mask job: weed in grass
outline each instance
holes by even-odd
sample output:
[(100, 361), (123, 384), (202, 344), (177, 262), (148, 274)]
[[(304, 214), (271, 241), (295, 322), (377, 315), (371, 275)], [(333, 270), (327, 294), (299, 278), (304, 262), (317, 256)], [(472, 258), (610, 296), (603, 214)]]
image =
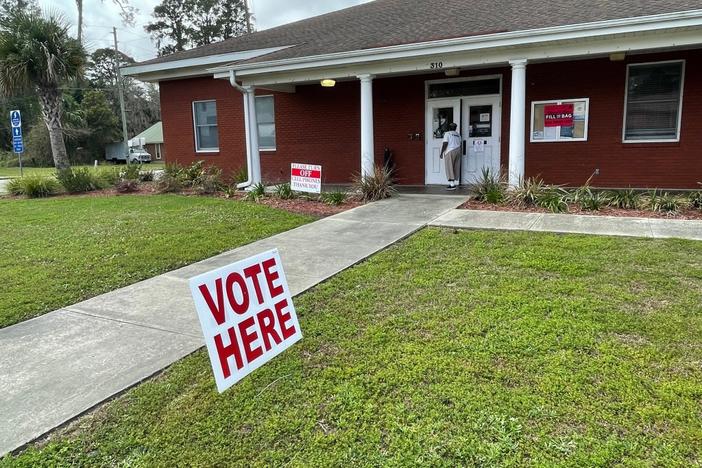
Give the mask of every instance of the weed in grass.
[(94, 170), (87, 168), (75, 168), (59, 171), (56, 174), (56, 178), (62, 187), (69, 193), (83, 193), (98, 190), (104, 188), (104, 182)]
[(476, 200), (493, 204), (502, 204), (506, 199), (506, 184), (504, 178), (494, 173), (488, 168), (483, 168), (481, 176), (473, 186), (474, 197)]
[(246, 200), (255, 202), (258, 201), (266, 196), (266, 186), (261, 182), (259, 182), (251, 187), (251, 188), (247, 193), (245, 197)]
[(290, 183), (284, 183), (276, 186), (275, 191), (275, 196), (281, 199), (291, 199), (295, 198), (295, 194), (291, 187)]
[(9, 183), (7, 188), (10, 193), (17, 196), (24, 196), (28, 198), (44, 198), (54, 195), (59, 191), (60, 185), (53, 177), (48, 177), (37, 175), (28, 175), (20, 178), (12, 179)]
[(335, 190), (337, 191), (325, 192), (320, 195), (320, 200), (324, 203), (330, 205), (337, 206), (341, 205), (346, 201), (348, 196), (346, 192), (339, 190)]
[(382, 166), (376, 166), (372, 174), (368, 175), (358, 174), (354, 176), (353, 181), (354, 190), (360, 193), (362, 200), (368, 202), (376, 201), (391, 197), (394, 192), (394, 171), (388, 167)]
[(630, 188), (623, 190), (608, 191), (609, 205), (615, 208), (624, 209), (629, 209), (633, 210), (638, 209), (642, 206), (642, 193)]

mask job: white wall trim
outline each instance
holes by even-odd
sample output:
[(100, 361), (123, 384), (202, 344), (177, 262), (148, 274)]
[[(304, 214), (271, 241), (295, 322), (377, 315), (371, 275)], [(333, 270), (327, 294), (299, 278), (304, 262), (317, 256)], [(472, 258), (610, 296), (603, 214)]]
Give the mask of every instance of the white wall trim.
[[(686, 60), (681, 59), (679, 60), (671, 60), (652, 62), (631, 63), (627, 64), (624, 92), (624, 106), (622, 130), (622, 143), (627, 144), (666, 143), (678, 143), (681, 137), (682, 117), (685, 78), (686, 64)], [(675, 139), (652, 139), (630, 140), (626, 140), (626, 127), (628, 103), (628, 92), (629, 76), (631, 67), (649, 65), (661, 65), (671, 63), (682, 63), (681, 75), (680, 92), (676, 137)]]

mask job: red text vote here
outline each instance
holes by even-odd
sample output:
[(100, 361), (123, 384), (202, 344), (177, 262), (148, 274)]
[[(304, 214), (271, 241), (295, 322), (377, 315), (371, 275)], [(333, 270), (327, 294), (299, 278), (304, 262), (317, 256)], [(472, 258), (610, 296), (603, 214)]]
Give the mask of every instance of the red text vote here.
[(278, 251), (273, 250), (191, 279), (190, 284), (218, 388), (222, 392), (299, 340), (302, 335)]

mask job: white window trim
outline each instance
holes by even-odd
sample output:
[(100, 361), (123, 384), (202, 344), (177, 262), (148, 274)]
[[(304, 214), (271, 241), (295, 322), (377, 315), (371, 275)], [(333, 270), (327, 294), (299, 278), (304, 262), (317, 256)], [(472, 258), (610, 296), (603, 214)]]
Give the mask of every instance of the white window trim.
[[(684, 92), (685, 79), (686, 59), (679, 59), (677, 60), (672, 60), (652, 62), (631, 63), (627, 65), (626, 77), (624, 95), (624, 106), (622, 130), (622, 143), (627, 144), (667, 143), (677, 143), (680, 141), (682, 122), (682, 115)], [(676, 139), (648, 139), (626, 140), (626, 126), (628, 102), (628, 92), (630, 68), (634, 66), (657, 65), (668, 64), (671, 63), (682, 63), (681, 73), (680, 94), (677, 126)]]
[[(274, 127), (276, 146), (271, 147), (267, 147), (259, 146), (259, 152), (273, 152), (277, 151), (277, 141), (278, 143), (277, 134), (277, 123), (275, 113), (275, 95), (270, 94), (268, 95), (255, 95), (255, 99), (261, 98), (265, 98), (269, 97), (273, 98), (273, 109), (274, 119), (273, 123)], [(259, 122), (257, 121), (256, 124), (258, 129)], [(259, 143), (260, 141), (260, 134), (259, 136)], [(258, 112), (257, 114), (257, 118), (258, 120)]]
[[(589, 131), (590, 98), (574, 98), (570, 99), (556, 99), (537, 101), (531, 101), (530, 143), (556, 143), (579, 142), (583, 142), (588, 141)], [(584, 138), (560, 138), (560, 126), (558, 127), (558, 132), (559, 138), (554, 140), (534, 139), (534, 118), (535, 106), (541, 104), (547, 104), (552, 103), (558, 105), (565, 103), (577, 102), (581, 102), (586, 101), (586, 111), (584, 131)]]
[[(210, 148), (200, 149), (200, 144), (198, 136), (196, 115), (195, 110), (195, 105), (198, 103), (215, 102), (216, 106), (216, 99), (210, 99), (208, 100), (204, 100), (192, 101), (192, 110), (193, 124), (195, 144), (195, 149), (196, 153), (217, 153), (220, 151), (219, 147), (215, 148)], [(218, 122), (217, 124), (217, 132), (218, 130)]]

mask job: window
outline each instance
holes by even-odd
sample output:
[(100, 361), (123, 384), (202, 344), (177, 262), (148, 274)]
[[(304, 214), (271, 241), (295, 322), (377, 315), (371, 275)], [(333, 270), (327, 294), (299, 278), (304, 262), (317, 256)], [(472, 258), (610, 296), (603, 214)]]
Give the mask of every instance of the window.
[(587, 141), (588, 135), (589, 98), (581, 98), (579, 99), (567, 99), (547, 101), (532, 101), (531, 142)]
[(193, 113), (195, 136), (196, 152), (215, 152), (219, 150), (218, 135), (216, 101), (199, 101), (193, 102)]
[(257, 96), (255, 101), (256, 103), (256, 114), (258, 130), (259, 147), (263, 150), (275, 150), (276, 146), (275, 119), (274, 100), (274, 96)]
[(629, 65), (627, 75), (627, 90), (625, 106), (624, 142), (679, 141), (684, 67), (684, 61), (668, 62)]

